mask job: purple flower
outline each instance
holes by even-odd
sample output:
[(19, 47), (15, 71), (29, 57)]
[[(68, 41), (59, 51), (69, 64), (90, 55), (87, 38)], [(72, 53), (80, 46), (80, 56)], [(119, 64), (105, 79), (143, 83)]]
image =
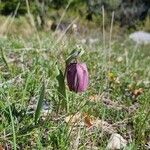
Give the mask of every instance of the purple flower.
[(69, 88), (71, 91), (80, 92), (82, 92), (86, 90), (88, 86), (89, 80), (87, 67), (85, 63), (70, 63), (67, 67), (66, 69), (67, 81)]

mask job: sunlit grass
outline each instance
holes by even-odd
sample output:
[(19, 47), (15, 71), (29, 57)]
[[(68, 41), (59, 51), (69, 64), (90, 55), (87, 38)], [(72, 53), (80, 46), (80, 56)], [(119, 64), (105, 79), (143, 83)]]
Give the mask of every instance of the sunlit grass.
[[(77, 38), (79, 37), (68, 37), (62, 38), (56, 45), (57, 35), (53, 36), (53, 33), (39, 34), (40, 40), (40, 45), (36, 34), (27, 39), (9, 37), (5, 38), (1, 37), (1, 47), (5, 55), (6, 63), (2, 54), (0, 58), (0, 141), (1, 145), (21, 149), (62, 149), (60, 150), (70, 149), (70, 145), (74, 142), (72, 136), (80, 132), (80, 142), (78, 146), (79, 149), (85, 149), (90, 140), (90, 142), (100, 149), (105, 149), (110, 135), (107, 133), (102, 133), (102, 129), (99, 128), (90, 134), (87, 130), (87, 126), (78, 126), (80, 127), (70, 131), (70, 126), (65, 122), (65, 118), (70, 115), (74, 114), (78, 112), (82, 113), (86, 113), (96, 118), (104, 120), (111, 124), (116, 124), (119, 122), (125, 123), (125, 127), (119, 126), (117, 128), (117, 133), (121, 134), (124, 138), (128, 140), (128, 147), (144, 149), (147, 142), (150, 131), (150, 125), (149, 127), (150, 118), (149, 107), (150, 103), (149, 99), (150, 95), (149, 85), (150, 77), (150, 68), (149, 64), (150, 60), (150, 46), (137, 46), (126, 39), (122, 40), (112, 40), (110, 59), (108, 56), (109, 44), (106, 40), (106, 49), (104, 49), (101, 41), (95, 44), (89, 45), (91, 43), (81, 44), (85, 50), (85, 53), (80, 61), (84, 62), (87, 64), (90, 76), (90, 82), (88, 90), (82, 94), (78, 94), (70, 92), (67, 87), (68, 101), (68, 112), (63, 109), (59, 100), (57, 88), (58, 84), (56, 77), (58, 74), (56, 63), (63, 72), (65, 69), (65, 59), (75, 45), (81, 43)], [(28, 112), (31, 100), (36, 109), (43, 80), (45, 84), (45, 92), (44, 101), (49, 103), (49, 108), (47, 113), (41, 113), (38, 123), (35, 126), (34, 121), (35, 110), (33, 107), (33, 113)], [(103, 102), (108, 99), (119, 104), (115, 107), (109, 107), (109, 104)], [(127, 108), (134, 106), (138, 103), (138, 107), (131, 113)], [(91, 101), (89, 97), (102, 96), (98, 101)], [(143, 91), (138, 95), (135, 94), (135, 90), (137, 90), (142, 87)], [(119, 105), (122, 109), (118, 109)], [(131, 140), (127, 139), (131, 136)]]

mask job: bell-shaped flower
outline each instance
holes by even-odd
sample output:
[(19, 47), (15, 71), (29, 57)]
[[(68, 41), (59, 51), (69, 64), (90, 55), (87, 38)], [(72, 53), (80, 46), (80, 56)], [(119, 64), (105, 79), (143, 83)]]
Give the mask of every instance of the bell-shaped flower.
[(78, 92), (82, 92), (86, 91), (87, 87), (88, 87), (89, 79), (87, 67), (85, 63), (71, 63), (67, 65), (66, 72), (68, 86), (71, 91)]

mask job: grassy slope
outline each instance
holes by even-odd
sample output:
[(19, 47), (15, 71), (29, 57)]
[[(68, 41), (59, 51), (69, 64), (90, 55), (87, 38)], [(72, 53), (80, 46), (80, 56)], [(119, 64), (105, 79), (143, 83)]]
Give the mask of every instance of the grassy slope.
[[(113, 39), (110, 50), (107, 41), (105, 47), (101, 41), (96, 44), (91, 45), (87, 43), (81, 45), (85, 48), (86, 52), (82, 58), (82, 61), (87, 63), (90, 76), (90, 83), (89, 88), (84, 94), (75, 94), (68, 91), (69, 105), (69, 111), (67, 112), (61, 109), (60, 103), (58, 98), (57, 87), (58, 86), (56, 78), (57, 74), (56, 61), (60, 69), (64, 70), (64, 61), (67, 55), (78, 42), (77, 41), (76, 37), (66, 37), (62, 39), (56, 44), (58, 37), (50, 33), (48, 34), (33, 35), (30, 39), (26, 39), (11, 37), (0, 39), (3, 54), (0, 60), (0, 143), (4, 146), (17, 147), (20, 149), (62, 149), (60, 150), (71, 149), (69, 144), (74, 143), (71, 137), (76, 135), (80, 128), (80, 144), (78, 145), (78, 149), (87, 149), (86, 146), (90, 143), (101, 149), (105, 149), (110, 135), (109, 133), (103, 133), (101, 128), (91, 131), (87, 131), (87, 126), (76, 128), (70, 131), (70, 127), (65, 121), (66, 117), (77, 112), (88, 113), (89, 116), (105, 120), (111, 125), (117, 124), (116, 128), (116, 132), (120, 134), (129, 141), (128, 148), (126, 149), (138, 149), (136, 148), (144, 149), (150, 134), (150, 112), (149, 107), (150, 103), (149, 99), (150, 95), (149, 85), (148, 81), (150, 80), (150, 66), (148, 65), (150, 61), (150, 55), (149, 46), (136, 46), (125, 38), (114, 41)], [(46, 114), (46, 116), (41, 117), (38, 124), (34, 126), (34, 113), (29, 115), (26, 114), (28, 108), (30, 104), (31, 100), (37, 103), (43, 80), (45, 83), (45, 101), (50, 102), (50, 113)], [(144, 90), (140, 95), (135, 98), (137, 94), (135, 90)], [(110, 99), (109, 103), (105, 103), (105, 99)], [(117, 102), (117, 105), (110, 104), (110, 102)], [(100, 99), (98, 95), (104, 95), (100, 97)]]

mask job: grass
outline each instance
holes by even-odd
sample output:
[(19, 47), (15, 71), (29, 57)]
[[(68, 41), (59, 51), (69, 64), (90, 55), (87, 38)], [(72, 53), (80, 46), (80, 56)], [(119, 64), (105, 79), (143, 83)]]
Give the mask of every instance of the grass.
[[(86, 62), (89, 71), (90, 79), (89, 89), (84, 93), (80, 94), (76, 94), (69, 91), (66, 84), (68, 99), (67, 107), (69, 107), (67, 113), (62, 103), (57, 89), (58, 85), (57, 77), (58, 75), (58, 68), (64, 72), (65, 68), (65, 60), (72, 49), (79, 42), (75, 36), (65, 36), (55, 45), (59, 35), (53, 35), (53, 33), (39, 33), (38, 37), (33, 34), (30, 38), (6, 37), (0, 37), (2, 53), (0, 59), (0, 142), (2, 147), (16, 149), (58, 149), (62, 150), (73, 149), (72, 146), (77, 149), (83, 150), (90, 146), (94, 146), (101, 150), (106, 148), (109, 139), (111, 134), (100, 127), (89, 130), (88, 125), (85, 120), (75, 121), (75, 124), (65, 122), (67, 116), (76, 115), (77, 112), (88, 116), (87, 119), (91, 121), (94, 118), (105, 121), (118, 133), (125, 138), (128, 142), (126, 149), (146, 149), (146, 145), (149, 139), (150, 129), (150, 111), (149, 109), (150, 103), (149, 99), (150, 95), (150, 66), (148, 65), (150, 61), (150, 56), (149, 45), (136, 46), (133, 42), (129, 41), (125, 36), (119, 39), (112, 39), (111, 48), (109, 52), (109, 42), (106, 41), (105, 50), (102, 42), (99, 39), (98, 43), (90, 45), (90, 43), (82, 44), (86, 52), (82, 57), (82, 62)], [(40, 117), (38, 111), (38, 121), (35, 125), (35, 114), (38, 101), (40, 97), (41, 89), (44, 81), (45, 85), (43, 102), (48, 103), (48, 111), (42, 111)]]

